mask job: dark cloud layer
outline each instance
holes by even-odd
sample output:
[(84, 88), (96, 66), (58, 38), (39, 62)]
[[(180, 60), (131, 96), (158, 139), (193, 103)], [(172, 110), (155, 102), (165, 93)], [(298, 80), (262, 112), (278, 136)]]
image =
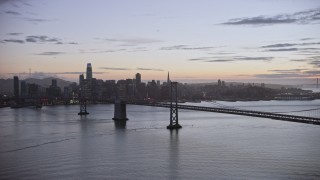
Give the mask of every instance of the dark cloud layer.
[(300, 49), (296, 48), (282, 48), (278, 49), (269, 49), (265, 51), (273, 52), (286, 51), (297, 51)]
[(23, 40), (13, 39), (5, 39), (0, 42), (2, 43), (17, 43), (22, 44), (25, 42)]
[(262, 48), (276, 48), (289, 47), (297, 45), (298, 44), (292, 43), (284, 43), (280, 44), (274, 44), (270, 45), (262, 46)]
[(223, 62), (231, 62), (248, 61), (262, 61), (267, 62), (273, 60), (273, 57), (258, 57), (240, 56), (217, 56), (213, 57), (205, 57), (195, 58), (189, 59), (189, 61), (193, 61), (210, 62), (218, 62), (216, 63)]
[(100, 67), (100, 69), (110, 70), (114, 70), (121, 71), (132, 70), (128, 68), (124, 68), (110, 67)]
[(18, 12), (14, 11), (5, 11), (6, 14), (17, 15), (22, 15)]
[[(27, 43), (36, 43), (41, 44), (50, 43), (59, 45), (63, 44), (76, 45), (79, 43), (75, 42), (61, 42), (63, 41), (57, 38), (54, 38), (46, 36), (28, 36), (24, 39), (26, 40), (10, 39), (5, 39), (0, 41), (2, 43), (18, 43), (22, 44), (26, 42)], [(8, 33), (8, 35), (15, 36), (17, 36), (23, 33)]]
[(222, 23), (224, 25), (265, 25), (286, 24), (294, 24), (292, 23), (299, 24), (306, 24), (318, 22), (320, 21), (320, 8), (315, 8), (317, 9), (314, 9), (298, 12), (291, 14), (281, 14), (273, 16), (259, 16), (247, 18), (242, 18), (232, 19), (226, 22)]
[(22, 35), (24, 33), (7, 33), (7, 35), (14, 36)]
[(136, 70), (149, 71), (165, 71), (163, 69), (159, 69), (149, 68), (143, 68), (139, 67), (137, 68), (136, 69)]
[[(26, 42), (27, 43), (37, 43), (41, 44), (48, 43), (60, 45), (63, 44), (76, 45), (79, 43), (75, 42), (62, 42), (62, 40), (57, 38), (45, 36), (46, 35), (37, 36), (33, 35), (35, 36), (26, 36), (25, 40), (11, 39), (5, 39), (0, 41), (2, 43), (18, 43), (22, 44)], [(17, 36), (23, 33), (8, 33), (8, 35), (13, 36)]]
[(147, 38), (103, 38), (105, 39), (99, 38), (95, 38), (98, 40), (102, 40), (108, 42), (120, 43), (120, 46), (136, 46), (144, 44), (158, 43), (163, 41), (155, 39)]
[(296, 46), (307, 46), (320, 45), (320, 42), (309, 42), (307, 43), (284, 43), (274, 44), (263, 46), (260, 47), (262, 48), (282, 48)]
[(279, 73), (277, 74), (258, 74), (254, 75), (254, 77), (259, 78), (272, 78), (270, 79), (277, 78), (295, 78), (308, 77), (310, 76), (298, 74), (296, 73)]
[(254, 77), (261, 78), (306, 78), (310, 77), (319, 76), (320, 75), (320, 71), (319, 70), (301, 69), (277, 69), (275, 70), (269, 70), (269, 72), (274, 72), (271, 74), (255, 74)]
[(34, 55), (40, 55), (53, 56), (65, 54), (65, 52), (45, 52), (36, 54)]
[[(120, 67), (100, 67), (99, 69), (111, 70), (120, 71), (130, 71), (135, 69), (133, 69)], [(146, 71), (164, 71), (163, 69), (147, 68), (142, 67), (138, 67), (134, 70)]]
[[(45, 72), (46, 74), (59, 75), (68, 75), (75, 74), (78, 75), (87, 73), (85, 72)], [(104, 74), (108, 72), (106, 72), (91, 72), (94, 74)]]
[(124, 51), (128, 50), (126, 49), (109, 49), (105, 50), (97, 49), (90, 49), (88, 50), (80, 49), (79, 52), (84, 54), (89, 53), (95, 54), (106, 53), (110, 53)]
[(53, 38), (46, 36), (27, 36), (26, 38), (26, 42), (41, 43), (54, 42), (56, 43), (61, 41), (57, 38)]
[(298, 73), (306, 70), (308, 69), (287, 69), (285, 70), (268, 70), (271, 72), (286, 73)]
[(160, 50), (209, 50), (214, 48), (216, 47), (188, 47), (188, 45), (174, 45), (176, 46), (162, 47), (161, 46)]
[(55, 20), (50, 19), (36, 18), (22, 18), (25, 20), (31, 22), (39, 23), (40, 22), (50, 22)]

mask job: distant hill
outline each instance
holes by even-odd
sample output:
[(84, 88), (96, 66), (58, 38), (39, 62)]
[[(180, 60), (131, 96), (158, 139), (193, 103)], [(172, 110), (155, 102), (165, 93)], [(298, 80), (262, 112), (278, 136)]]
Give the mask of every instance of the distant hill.
[[(57, 78), (50, 77), (48, 78), (40, 79), (30, 78), (23, 80), (26, 81), (28, 83), (34, 83), (39, 85), (43, 87), (49, 87), (52, 83), (52, 79), (56, 79), (57, 81), (57, 85), (63, 90), (64, 87), (67, 86), (68, 86), (73, 83), (74, 82), (72, 82)], [(13, 90), (13, 79), (0, 79), (0, 93), (5, 94), (12, 94)], [(21, 80), (20, 81), (21, 83)]]
[[(272, 84), (265, 84), (265, 87), (273, 89), (281, 89), (282, 87), (289, 88), (295, 88), (298, 86), (292, 85), (288, 85)], [(244, 84), (244, 85), (248, 85), (249, 83), (237, 82), (226, 82), (226, 86), (230, 86), (232, 84), (234, 86), (240, 86)], [(216, 85), (219, 83), (215, 82), (211, 82), (213, 83), (190, 83), (190, 85), (202, 86), (209, 85)], [(250, 83), (252, 85), (257, 86), (261, 86), (261, 83)]]

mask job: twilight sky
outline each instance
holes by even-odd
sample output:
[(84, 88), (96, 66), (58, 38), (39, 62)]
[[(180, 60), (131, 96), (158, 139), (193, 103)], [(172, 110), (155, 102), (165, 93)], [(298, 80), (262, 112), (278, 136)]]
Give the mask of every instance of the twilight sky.
[(315, 77), (320, 77), (320, 0), (225, 0), (221, 1), (215, 0), (99, 0), (0, 0), (0, 78), (10, 78), (14, 75), (18, 75), (22, 79), (28, 77), (30, 68), (33, 77), (57, 76), (65, 79), (77, 81), (79, 74), (85, 71), (86, 63), (91, 62), (94, 72), (93, 76), (100, 79), (120, 79), (133, 78), (136, 72), (141, 72), (143, 80), (157, 79), (164, 80), (169, 70), (172, 79), (184, 82), (200, 82), (215, 81), (219, 78), (223, 80), (261, 82), (290, 83), (306, 83), (314, 81)]

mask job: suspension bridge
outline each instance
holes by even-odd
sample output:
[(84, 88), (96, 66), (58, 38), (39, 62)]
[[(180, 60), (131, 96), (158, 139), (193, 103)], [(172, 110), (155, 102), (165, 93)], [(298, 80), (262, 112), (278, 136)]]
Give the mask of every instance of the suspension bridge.
[[(273, 119), (278, 120), (296, 122), (320, 125), (320, 118), (303, 116), (294, 115), (277, 113), (269, 112), (258, 111), (246, 110), (230, 108), (214, 107), (197, 106), (189, 105), (183, 105), (180, 104), (176, 107), (179, 109), (190, 110), (201, 111), (219, 113), (231, 114), (238, 115), (256, 117)], [(170, 104), (163, 104), (159, 103), (151, 104), (134, 103), (132, 104), (141, 105), (159, 107), (170, 108)], [(311, 109), (299, 111), (290, 111), (293, 112), (298, 112), (307, 111), (320, 110), (320, 108), (313, 108), (315, 109)]]
[[(315, 116), (310, 116), (310, 112), (315, 112), (319, 114), (320, 108), (314, 108), (310, 109), (300, 110), (285, 112), (270, 112), (251, 110), (242, 109), (235, 107), (228, 106), (215, 102), (213, 102), (214, 107), (201, 106), (185, 105), (178, 104), (177, 92), (177, 82), (171, 82), (170, 92), (171, 96), (171, 103), (143, 103), (133, 102), (127, 103), (121, 100), (115, 101), (114, 116), (114, 121), (119, 121), (123, 120), (124, 121), (128, 120), (126, 114), (126, 104), (149, 106), (157, 107), (170, 108), (170, 124), (166, 127), (169, 129), (178, 129), (182, 127), (178, 121), (178, 109), (210, 112), (219, 113), (232, 114), (236, 115), (256, 117), (263, 118), (267, 118), (277, 120), (294, 122), (311, 124), (320, 125), (320, 115), (318, 114)], [(80, 104), (80, 110), (79, 115), (84, 115), (89, 114), (86, 109), (86, 105), (85, 100), (82, 100)], [(301, 112), (308, 113), (308, 115), (295, 115), (295, 113), (303, 113)]]

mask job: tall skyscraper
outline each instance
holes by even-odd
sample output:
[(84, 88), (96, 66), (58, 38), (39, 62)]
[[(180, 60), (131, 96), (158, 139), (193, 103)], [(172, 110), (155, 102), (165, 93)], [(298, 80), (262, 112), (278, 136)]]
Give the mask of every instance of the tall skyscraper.
[(170, 80), (169, 73), (168, 71), (167, 81), (167, 85), (170, 86)]
[(142, 74), (138, 73), (136, 75), (136, 83), (138, 86), (141, 82), (141, 75)]
[(57, 87), (57, 80), (56, 79), (52, 79), (52, 87)]
[(15, 98), (19, 98), (19, 80), (18, 76), (14, 76), (14, 94)]
[(86, 75), (86, 79), (92, 79), (92, 68), (91, 63), (87, 63)]
[(21, 81), (20, 86), (21, 92), (21, 96), (22, 98), (26, 98), (27, 94), (27, 85), (25, 81)]
[(82, 74), (80, 75), (79, 76), (79, 85), (83, 85), (84, 79), (84, 75)]

